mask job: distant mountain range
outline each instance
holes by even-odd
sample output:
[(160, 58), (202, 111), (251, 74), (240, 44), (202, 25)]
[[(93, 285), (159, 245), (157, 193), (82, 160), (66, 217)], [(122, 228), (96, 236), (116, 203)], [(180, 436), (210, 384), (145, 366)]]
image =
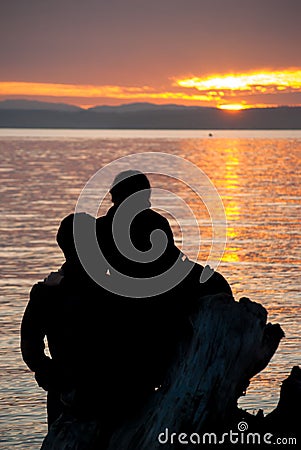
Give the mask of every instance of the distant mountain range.
[(73, 112), (82, 110), (82, 108), (72, 105), (61, 103), (54, 103), (37, 101), (25, 100), (22, 99), (18, 100), (13, 100), (12, 99), (8, 100), (0, 101), (0, 109), (9, 110), (37, 110), (60, 111), (66, 111)]
[(5, 100), (0, 103), (0, 128), (49, 128), (98, 129), (301, 129), (301, 107), (255, 108), (232, 112), (210, 107), (187, 106), (170, 104), (160, 105), (149, 103), (133, 103), (116, 106), (96, 106), (86, 110), (77, 106), (60, 103), (52, 103), (24, 100)]

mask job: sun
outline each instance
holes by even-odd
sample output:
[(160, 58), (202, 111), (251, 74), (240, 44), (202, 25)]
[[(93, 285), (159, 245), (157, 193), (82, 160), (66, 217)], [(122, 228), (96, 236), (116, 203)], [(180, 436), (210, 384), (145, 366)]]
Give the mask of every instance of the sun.
[(222, 104), (224, 105), (219, 105), (218, 108), (223, 110), (234, 111), (239, 111), (247, 108), (246, 105), (242, 104)]

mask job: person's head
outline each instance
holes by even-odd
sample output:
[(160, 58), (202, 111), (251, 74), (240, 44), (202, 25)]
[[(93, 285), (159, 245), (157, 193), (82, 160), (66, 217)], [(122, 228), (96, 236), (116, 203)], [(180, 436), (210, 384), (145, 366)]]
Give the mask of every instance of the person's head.
[[(74, 241), (74, 236), (73, 231), (75, 214), (73, 213), (66, 216), (61, 222), (57, 234), (56, 239), (59, 246), (63, 252), (65, 256), (66, 260), (73, 261), (78, 261), (77, 253)], [(92, 216), (86, 213), (82, 212), (83, 213), (76, 213), (76, 219), (78, 222), (81, 232), (85, 233), (87, 230), (87, 234), (88, 233), (95, 220)]]
[(126, 199), (132, 195), (140, 191), (144, 191), (141, 194), (144, 201), (150, 204), (151, 187), (148, 179), (146, 175), (141, 172), (137, 170), (127, 170), (119, 173), (115, 178), (112, 185), (110, 191), (113, 203), (117, 205), (121, 203)]

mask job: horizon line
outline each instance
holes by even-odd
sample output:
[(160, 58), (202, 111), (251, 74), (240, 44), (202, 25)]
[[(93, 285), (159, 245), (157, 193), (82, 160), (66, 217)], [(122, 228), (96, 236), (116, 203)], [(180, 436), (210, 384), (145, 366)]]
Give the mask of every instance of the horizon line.
[[(75, 103), (52, 99), (42, 100), (34, 98), (14, 97), (0, 98), (0, 104), (6, 102), (28, 102), (46, 104), (70, 106), (87, 111), (94, 108), (100, 107), (117, 108), (125, 106), (137, 105), (147, 105), (161, 107), (169, 106), (189, 108), (214, 109), (229, 112), (238, 112), (243, 110), (256, 109), (266, 109), (289, 108), (300, 108), (301, 104), (292, 105), (290, 104), (264, 104), (244, 105), (237, 103), (232, 104), (230, 103), (217, 106), (218, 105), (187, 105), (183, 103), (176, 103), (172, 102), (164, 103), (158, 103), (147, 101), (136, 102), (136, 101), (120, 103), (116, 104), (100, 103), (85, 105), (80, 105)], [(12, 110), (14, 108), (7, 108)]]

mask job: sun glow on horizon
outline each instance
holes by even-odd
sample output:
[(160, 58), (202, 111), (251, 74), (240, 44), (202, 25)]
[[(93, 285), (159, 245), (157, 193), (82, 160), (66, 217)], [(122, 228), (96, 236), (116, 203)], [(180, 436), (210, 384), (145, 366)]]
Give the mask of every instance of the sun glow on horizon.
[(290, 89), (297, 90), (301, 89), (301, 69), (288, 69), (281, 71), (263, 71), (247, 73), (243, 73), (219, 75), (212, 75), (205, 77), (198, 77), (194, 76), (189, 78), (179, 79), (175, 80), (177, 85), (188, 88), (194, 88), (200, 91), (205, 91), (209, 89), (214, 90), (245, 91), (249, 91), (254, 90), (258, 92), (266, 92), (270, 89), (276, 89), (282, 91)]
[[(230, 111), (239, 111), (244, 109), (283, 106), (301, 106), (299, 101), (301, 92), (301, 68), (292, 68), (281, 71), (262, 70), (257, 72), (207, 75), (203, 77), (195, 76), (183, 78), (170, 78), (167, 85), (158, 87), (146, 85), (101, 85), (41, 82), (0, 81), (0, 95), (2, 99), (9, 96), (33, 97), (38, 100), (47, 101), (59, 101), (70, 102), (86, 109), (108, 98), (111, 103), (120, 100), (147, 102), (157, 101), (159, 105), (167, 102), (186, 105), (208, 106)], [(288, 97), (293, 100), (287, 103)]]
[(232, 111), (239, 111), (250, 108), (250, 107), (243, 104), (221, 104), (223, 105), (218, 105), (218, 108), (223, 110)]

